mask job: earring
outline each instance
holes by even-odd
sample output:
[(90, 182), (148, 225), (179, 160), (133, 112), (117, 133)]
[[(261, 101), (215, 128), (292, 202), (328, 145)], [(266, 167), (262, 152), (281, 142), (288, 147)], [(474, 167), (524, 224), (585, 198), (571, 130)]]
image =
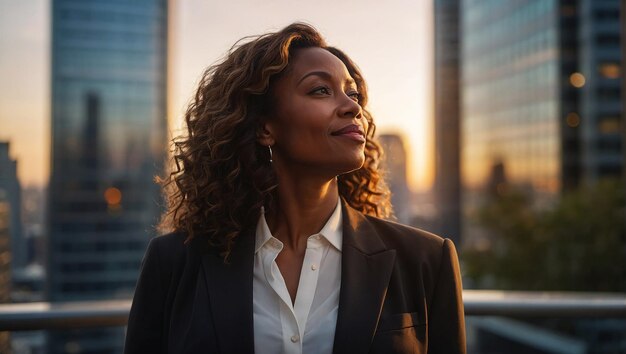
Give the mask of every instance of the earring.
[(273, 163), (273, 155), (271, 147), (271, 145), (268, 145), (269, 153), (270, 157), (269, 162), (272, 163)]

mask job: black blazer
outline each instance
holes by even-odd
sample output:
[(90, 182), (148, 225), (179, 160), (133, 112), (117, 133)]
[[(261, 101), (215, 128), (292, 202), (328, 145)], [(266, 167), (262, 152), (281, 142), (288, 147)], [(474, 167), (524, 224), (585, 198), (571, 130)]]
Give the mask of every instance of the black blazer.
[[(343, 213), (343, 236), (340, 298), (333, 354), (382, 353), (409, 353), (450, 354), (465, 353), (465, 333), (462, 289), (456, 252), (451, 241), (417, 229), (361, 214), (342, 201)], [(125, 348), (125, 354), (164, 353), (220, 353), (242, 354), (254, 352), (252, 291), (253, 286), (254, 229), (241, 235), (231, 254), (230, 264), (225, 264), (217, 251), (208, 248), (199, 236), (187, 246), (183, 245), (184, 234), (176, 233), (155, 238), (150, 243), (144, 259), (129, 317)]]

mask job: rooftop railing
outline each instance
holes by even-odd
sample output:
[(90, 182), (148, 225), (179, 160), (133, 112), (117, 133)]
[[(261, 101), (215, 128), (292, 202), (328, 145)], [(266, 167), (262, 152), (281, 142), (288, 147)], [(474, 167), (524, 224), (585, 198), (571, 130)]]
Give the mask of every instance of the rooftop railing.
[[(584, 317), (605, 318), (626, 318), (626, 294), (594, 293), (538, 292), (523, 292), (480, 290), (464, 290), (463, 295), (466, 316), (496, 316), (526, 318), (580, 318)], [(0, 331), (18, 331), (116, 326), (126, 326), (131, 300), (107, 300), (105, 301), (70, 302), (51, 303), (45, 302), (10, 304), (0, 304)]]

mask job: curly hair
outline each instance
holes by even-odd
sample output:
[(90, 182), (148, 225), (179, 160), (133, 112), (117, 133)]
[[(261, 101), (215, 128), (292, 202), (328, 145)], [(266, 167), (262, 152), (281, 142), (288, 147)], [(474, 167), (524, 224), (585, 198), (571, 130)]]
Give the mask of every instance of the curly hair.
[(391, 216), (390, 192), (377, 168), (383, 150), (374, 138), (375, 128), (371, 114), (365, 109), (367, 102), (367, 88), (359, 69), (342, 51), (328, 46), (319, 33), (308, 24), (294, 23), (277, 32), (254, 37), (246, 37), (235, 44), (221, 63), (211, 66), (204, 72), (194, 97), (185, 114), (187, 134), (173, 139), (173, 166), (166, 178), (156, 178), (163, 188), (167, 205), (159, 226), (162, 231), (177, 231), (186, 233), (186, 243), (199, 236), (206, 237), (209, 246), (218, 248), (226, 261), (238, 236), (244, 231), (255, 227), (262, 205), (270, 211), (276, 198), (277, 177), (269, 161), (268, 150), (257, 142), (257, 133), (261, 123), (261, 117), (272, 110), (271, 85), (284, 73), (294, 52), (301, 48), (318, 47), (328, 50), (345, 64), (361, 95), (359, 103), (363, 108), (363, 114), (369, 123), (365, 148), (365, 162), (360, 169), (338, 176), (339, 195), (351, 206), (362, 213), (379, 217)]

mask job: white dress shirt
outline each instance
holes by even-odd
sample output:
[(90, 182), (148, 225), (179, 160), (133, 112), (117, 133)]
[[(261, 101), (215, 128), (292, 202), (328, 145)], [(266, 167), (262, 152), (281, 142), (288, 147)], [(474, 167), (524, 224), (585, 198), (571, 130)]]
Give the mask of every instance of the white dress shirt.
[(262, 211), (257, 225), (254, 262), (253, 301), (254, 333), (255, 354), (272, 354), (276, 353), (293, 354), (332, 354), (338, 309), (341, 278), (342, 216), (342, 205), (339, 200), (334, 212), (320, 232), (308, 237), (307, 244), (295, 300), (293, 306), (284, 280), (275, 260), (283, 248), (283, 243), (272, 236)]

